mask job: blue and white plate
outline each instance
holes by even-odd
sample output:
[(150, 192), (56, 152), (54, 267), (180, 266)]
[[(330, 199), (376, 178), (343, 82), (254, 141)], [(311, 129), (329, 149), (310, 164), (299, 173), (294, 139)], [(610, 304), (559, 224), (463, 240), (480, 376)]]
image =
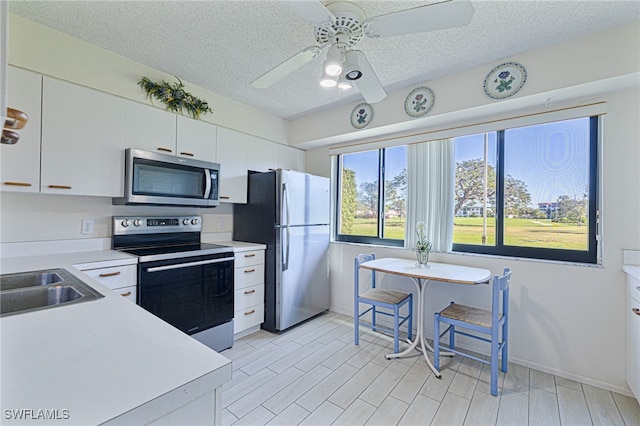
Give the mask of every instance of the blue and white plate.
[(367, 126), (371, 121), (373, 117), (373, 109), (371, 105), (367, 103), (361, 103), (354, 108), (351, 114), (351, 123), (353, 127), (357, 129), (361, 129)]
[(526, 82), (527, 74), (525, 67), (518, 63), (514, 62), (506, 62), (495, 67), (486, 77), (484, 83), (484, 90), (487, 95), (494, 99), (504, 99), (512, 96), (520, 90)]
[(412, 117), (420, 117), (428, 113), (434, 105), (435, 97), (433, 91), (427, 87), (418, 87), (410, 92), (405, 101), (404, 107), (407, 114)]

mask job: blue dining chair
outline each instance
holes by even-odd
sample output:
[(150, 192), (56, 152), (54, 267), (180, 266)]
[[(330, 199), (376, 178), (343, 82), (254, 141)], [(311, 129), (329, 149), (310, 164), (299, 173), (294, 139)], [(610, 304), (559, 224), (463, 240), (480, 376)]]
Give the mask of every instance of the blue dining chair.
[[(361, 293), (359, 276), (361, 262), (362, 263), (375, 259), (375, 252), (370, 255), (366, 254), (359, 254), (354, 260), (354, 344), (359, 345), (359, 329), (360, 325), (366, 326), (371, 328), (375, 331), (379, 331), (393, 334), (394, 338), (394, 353), (399, 353), (399, 327), (406, 322), (408, 323), (407, 328), (408, 339), (412, 339), (412, 326), (413, 294), (381, 289), (376, 287), (376, 272), (372, 270), (371, 283), (371, 288)], [(379, 314), (393, 317), (394, 324), (392, 329), (378, 325), (376, 317)], [(371, 324), (360, 324), (360, 318), (371, 311)], [(405, 316), (400, 316), (400, 308), (408, 303), (408, 310)], [(372, 305), (360, 314), (360, 303)]]
[[(501, 352), (501, 371), (507, 373), (508, 351), (509, 284), (510, 285), (511, 272), (509, 268), (505, 268), (502, 276), (494, 276), (492, 282), (492, 302), (490, 311), (451, 302), (449, 306), (434, 315), (434, 336), (438, 336), (434, 343), (434, 367), (439, 370), (440, 350), (449, 351), (459, 355), (473, 359), (491, 366), (491, 394), (497, 397), (498, 357)], [(489, 361), (455, 350), (455, 334), (462, 335), (490, 343), (490, 357)], [(441, 346), (440, 339), (449, 332), (449, 348)], [(488, 334), (489, 338), (470, 333), (466, 331), (459, 331), (458, 327), (477, 333)], [(448, 328), (440, 334), (440, 323), (448, 324)]]

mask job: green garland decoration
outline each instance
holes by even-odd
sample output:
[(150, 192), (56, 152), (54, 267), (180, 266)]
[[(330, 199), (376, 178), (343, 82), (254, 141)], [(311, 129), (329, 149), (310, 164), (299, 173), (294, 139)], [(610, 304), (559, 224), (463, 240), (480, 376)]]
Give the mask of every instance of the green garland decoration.
[(199, 119), (201, 115), (214, 112), (206, 101), (200, 99), (185, 91), (184, 86), (180, 79), (176, 77), (178, 81), (174, 84), (170, 84), (163, 80), (155, 83), (145, 76), (137, 84), (147, 93), (147, 97), (153, 104), (153, 98), (162, 102), (166, 105), (166, 110), (182, 114), (184, 110), (195, 119)]

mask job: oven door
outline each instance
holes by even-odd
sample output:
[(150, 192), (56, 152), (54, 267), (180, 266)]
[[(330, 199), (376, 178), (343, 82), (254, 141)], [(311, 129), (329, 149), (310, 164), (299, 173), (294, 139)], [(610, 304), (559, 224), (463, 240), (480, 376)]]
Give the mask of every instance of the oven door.
[(234, 258), (232, 252), (211, 255), (197, 256), (177, 259), (139, 263), (138, 268), (139, 275), (138, 304), (143, 308), (182, 331), (190, 335), (227, 322), (233, 319), (234, 311)]

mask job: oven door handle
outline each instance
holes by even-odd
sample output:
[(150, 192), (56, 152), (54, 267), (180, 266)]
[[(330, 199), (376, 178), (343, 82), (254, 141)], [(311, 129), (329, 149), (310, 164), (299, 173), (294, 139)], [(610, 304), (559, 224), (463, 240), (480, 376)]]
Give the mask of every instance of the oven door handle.
[(210, 264), (218, 263), (235, 260), (235, 257), (227, 257), (225, 258), (215, 259), (198, 261), (162, 266), (148, 268), (146, 271), (150, 273), (157, 272), (190, 267), (203, 265)]

